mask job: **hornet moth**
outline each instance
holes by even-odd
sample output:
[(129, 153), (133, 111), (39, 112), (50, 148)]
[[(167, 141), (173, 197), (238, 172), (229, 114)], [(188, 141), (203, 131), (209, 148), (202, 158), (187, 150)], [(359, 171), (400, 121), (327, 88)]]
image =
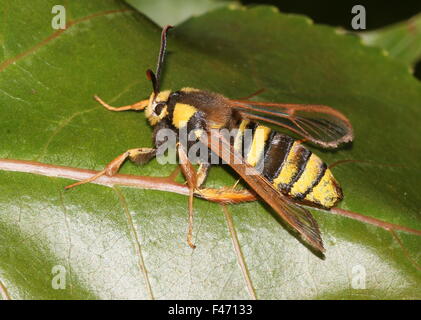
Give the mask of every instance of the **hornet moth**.
[[(160, 92), (160, 79), (166, 48), (167, 31), (172, 27), (167, 25), (162, 32), (156, 73), (149, 69), (145, 72), (152, 85), (153, 91), (149, 98), (131, 105), (116, 108), (109, 105), (96, 96), (96, 100), (110, 111), (144, 110), (148, 120), (154, 128), (154, 148), (141, 148), (131, 149), (122, 154), (109, 163), (104, 170), (90, 178), (67, 186), (66, 189), (85, 183), (90, 182), (103, 175), (111, 176), (117, 172), (124, 161), (128, 159), (138, 164), (144, 164), (157, 155), (157, 149), (163, 142), (156, 139), (158, 131), (162, 129), (173, 130), (178, 138), (177, 130), (184, 129), (194, 134), (197, 142), (204, 144), (206, 149), (230, 165), (261, 199), (273, 208), (276, 213), (312, 247), (321, 252), (325, 251), (317, 222), (308, 210), (300, 205), (305, 204), (326, 209), (332, 208), (343, 196), (340, 186), (325, 163), (316, 155), (302, 145), (302, 141), (276, 131), (263, 124), (285, 128), (322, 148), (334, 148), (353, 139), (353, 131), (349, 120), (340, 112), (327, 106), (273, 103), (252, 101), (248, 99), (238, 100), (226, 98), (220, 94), (192, 88), (183, 88), (177, 91), (165, 90)], [(193, 203), (193, 194), (204, 195), (211, 189), (201, 188), (208, 175), (211, 164), (207, 159), (202, 159), (196, 172), (187, 156), (190, 145), (183, 145), (178, 140), (176, 145), (179, 162), (189, 188), (189, 223), (187, 242), (192, 247)], [(221, 202), (232, 203), (240, 202), (236, 197), (236, 193), (224, 188), (219, 191)], [(233, 139), (227, 139), (219, 131), (223, 129), (237, 129)], [(247, 128), (251, 133), (251, 139), (244, 139)]]

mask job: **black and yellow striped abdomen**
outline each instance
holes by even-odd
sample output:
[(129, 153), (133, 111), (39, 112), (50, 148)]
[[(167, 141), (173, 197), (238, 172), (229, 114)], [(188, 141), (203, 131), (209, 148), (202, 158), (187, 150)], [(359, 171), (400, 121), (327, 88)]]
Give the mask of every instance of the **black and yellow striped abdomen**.
[(270, 181), (274, 187), (290, 197), (297, 200), (310, 202), (322, 207), (329, 208), (333, 207), (338, 201), (342, 199), (342, 193), (341, 188), (324, 162), (317, 156), (307, 149), (299, 142), (288, 136), (272, 130), (269, 128), (247, 120), (242, 120), (239, 125), (234, 141), (234, 149), (242, 154), (247, 162), (258, 169), (266, 179)]

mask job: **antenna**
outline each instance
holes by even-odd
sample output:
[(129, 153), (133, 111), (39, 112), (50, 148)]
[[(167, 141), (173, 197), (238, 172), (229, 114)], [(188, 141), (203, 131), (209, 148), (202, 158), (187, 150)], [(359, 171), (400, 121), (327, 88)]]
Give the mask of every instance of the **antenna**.
[(157, 82), (156, 77), (153, 71), (149, 69), (147, 69), (146, 74), (148, 80), (152, 81), (153, 90), (155, 95), (155, 96), (159, 93), (159, 89), (157, 85)]
[(153, 88), (155, 96), (159, 93), (160, 85), (160, 77), (163, 64), (165, 55), (166, 47), (166, 43), (167, 33), (169, 29), (173, 28), (173, 26), (169, 25), (168, 25), (163, 28), (161, 35), (161, 44), (158, 59), (156, 73), (155, 75), (152, 70), (148, 69), (146, 72), (147, 78), (152, 81)]

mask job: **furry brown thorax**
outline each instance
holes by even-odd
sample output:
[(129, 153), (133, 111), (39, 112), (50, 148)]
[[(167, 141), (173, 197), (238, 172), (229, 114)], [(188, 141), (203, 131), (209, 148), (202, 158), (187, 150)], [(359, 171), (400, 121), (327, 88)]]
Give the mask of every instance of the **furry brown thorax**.
[(152, 126), (154, 126), (163, 119), (169, 119), (175, 128), (179, 128), (184, 127), (193, 116), (200, 116), (206, 119), (209, 128), (219, 128), (227, 126), (232, 115), (232, 108), (228, 107), (228, 102), (226, 98), (219, 94), (193, 88), (186, 87), (174, 92), (170, 90), (161, 91), (156, 96), (153, 92), (149, 99), (148, 107), (146, 107), (145, 114)]

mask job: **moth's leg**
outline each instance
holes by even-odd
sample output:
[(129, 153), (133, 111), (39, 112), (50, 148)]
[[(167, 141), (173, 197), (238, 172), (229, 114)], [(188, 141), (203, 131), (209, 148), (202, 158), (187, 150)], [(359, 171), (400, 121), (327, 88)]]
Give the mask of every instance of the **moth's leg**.
[(242, 189), (236, 190), (230, 187), (223, 187), (221, 188), (205, 188), (197, 189), (194, 193), (195, 196), (206, 200), (218, 203), (225, 204), (235, 204), (254, 201), (257, 200), (256, 195), (252, 192), (246, 189)]
[(296, 141), (297, 144), (301, 144), (305, 143), (309, 141), (310, 140), (306, 138), (302, 138), (304, 139), (296, 140)]
[[(204, 189), (200, 188), (206, 180), (209, 174), (209, 170), (211, 166), (210, 163), (206, 162), (201, 162), (197, 171), (197, 187), (198, 191), (202, 190)], [(241, 180), (242, 179), (238, 179), (231, 188), (221, 188), (222, 191), (225, 191), (232, 190), (231, 194), (235, 195), (239, 192), (234, 191), (234, 190), (240, 182)], [(229, 192), (225, 192), (228, 197)], [(211, 190), (218, 190), (216, 189), (208, 189)]]
[(186, 152), (183, 146), (179, 142), (177, 145), (178, 156), (179, 154), (180, 165), (184, 176), (185, 176), (189, 190), (189, 197), (188, 208), (189, 214), (188, 221), (187, 242), (192, 249), (195, 249), (196, 247), (193, 243), (192, 239), (193, 237), (193, 217), (194, 213), (193, 206), (194, 193), (197, 188), (198, 176), (193, 166), (189, 160)]
[(97, 101), (103, 106), (107, 109), (111, 111), (120, 111), (135, 110), (139, 111), (144, 110), (147, 106), (149, 101), (148, 99), (140, 101), (134, 104), (120, 107), (113, 107), (104, 102), (102, 99), (97, 96), (94, 96), (95, 100)]
[(105, 175), (110, 177), (117, 173), (123, 163), (127, 158), (133, 162), (140, 164), (144, 164), (151, 160), (156, 154), (156, 149), (150, 148), (137, 148), (133, 149), (130, 149), (124, 153), (120, 155), (113, 160), (106, 166), (104, 170), (101, 171), (95, 175), (89, 178), (67, 186), (64, 188), (67, 189), (83, 184), (91, 182), (104, 175)]
[(209, 170), (211, 166), (210, 163), (204, 162), (202, 164), (201, 162), (197, 171), (197, 188), (199, 188), (202, 186), (206, 179), (209, 173)]

